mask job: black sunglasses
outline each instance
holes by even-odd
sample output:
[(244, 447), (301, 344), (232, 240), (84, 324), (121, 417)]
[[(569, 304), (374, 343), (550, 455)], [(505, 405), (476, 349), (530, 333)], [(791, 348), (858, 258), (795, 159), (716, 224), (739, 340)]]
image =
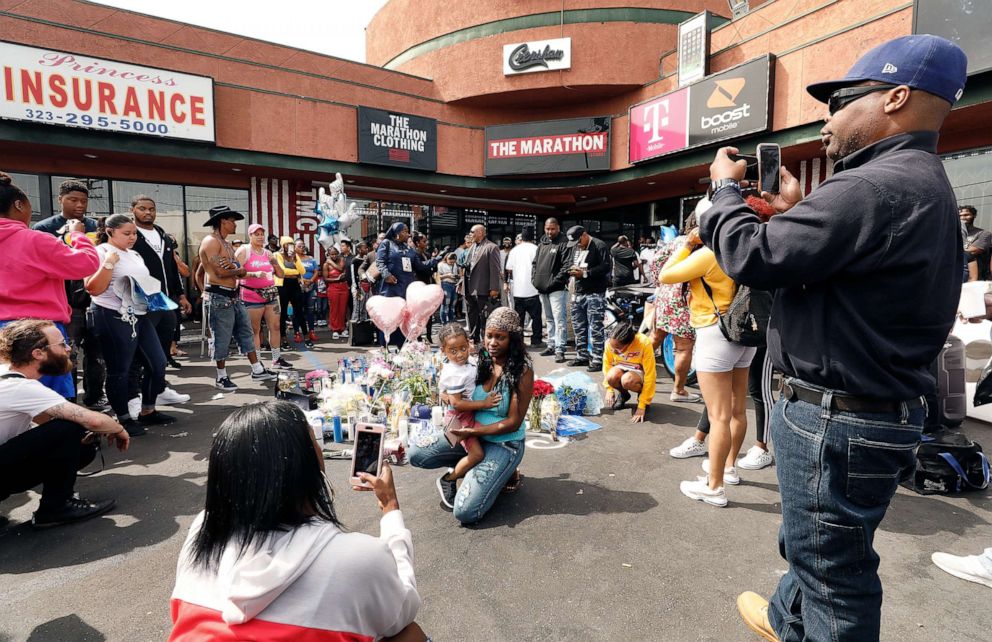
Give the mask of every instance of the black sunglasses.
[(885, 91), (900, 86), (891, 84), (856, 86), (839, 89), (831, 94), (828, 99), (828, 111), (831, 116), (843, 108), (850, 103), (855, 101), (868, 94), (880, 91)]

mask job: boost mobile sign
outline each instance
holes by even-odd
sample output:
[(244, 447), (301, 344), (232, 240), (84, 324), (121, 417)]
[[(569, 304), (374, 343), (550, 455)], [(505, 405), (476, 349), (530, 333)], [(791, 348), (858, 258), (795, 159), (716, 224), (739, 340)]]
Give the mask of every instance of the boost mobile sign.
[(215, 141), (213, 86), (211, 78), (99, 59), (60, 51), (0, 42), (0, 118), (46, 124), (210, 142)]
[(631, 107), (629, 111), (629, 162), (633, 163), (766, 130), (770, 124), (770, 94), (772, 83), (773, 56), (770, 54), (706, 78), (690, 85)]
[(360, 162), (431, 171), (435, 171), (437, 164), (437, 121), (433, 119), (359, 106), (358, 111), (358, 145)]

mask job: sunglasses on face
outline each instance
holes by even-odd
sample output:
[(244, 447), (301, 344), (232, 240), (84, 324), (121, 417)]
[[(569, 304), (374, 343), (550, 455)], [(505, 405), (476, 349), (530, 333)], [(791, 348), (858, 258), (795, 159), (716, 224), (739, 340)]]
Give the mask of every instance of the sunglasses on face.
[(856, 86), (839, 89), (831, 94), (828, 99), (828, 112), (832, 116), (849, 104), (871, 93), (882, 91), (886, 91), (899, 86), (891, 84)]

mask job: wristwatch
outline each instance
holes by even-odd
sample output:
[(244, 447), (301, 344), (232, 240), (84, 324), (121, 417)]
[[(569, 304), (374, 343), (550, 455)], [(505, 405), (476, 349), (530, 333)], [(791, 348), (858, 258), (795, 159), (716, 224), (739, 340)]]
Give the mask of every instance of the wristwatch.
[(736, 179), (730, 178), (724, 178), (711, 182), (710, 187), (710, 198), (712, 198), (716, 193), (722, 189), (733, 188), (739, 195), (741, 192), (741, 188), (739, 183)]

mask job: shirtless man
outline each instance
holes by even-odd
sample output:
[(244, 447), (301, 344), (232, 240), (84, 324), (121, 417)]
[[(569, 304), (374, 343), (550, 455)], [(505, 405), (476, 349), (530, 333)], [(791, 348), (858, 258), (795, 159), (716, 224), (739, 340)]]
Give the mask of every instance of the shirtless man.
[(277, 379), (276, 373), (264, 368), (256, 354), (252, 329), (249, 316), (239, 296), (238, 279), (245, 276), (246, 272), (235, 259), (235, 250), (225, 238), (235, 232), (238, 220), (243, 220), (244, 216), (226, 206), (211, 207), (209, 218), (204, 226), (214, 229), (200, 244), (199, 253), (200, 264), (205, 273), (207, 284), (203, 292), (210, 294), (207, 305), (217, 371), (215, 387), (225, 391), (235, 391), (239, 388), (228, 376), (225, 365), (232, 336), (236, 338), (242, 353), (247, 354), (252, 370), (252, 380), (263, 381)]

